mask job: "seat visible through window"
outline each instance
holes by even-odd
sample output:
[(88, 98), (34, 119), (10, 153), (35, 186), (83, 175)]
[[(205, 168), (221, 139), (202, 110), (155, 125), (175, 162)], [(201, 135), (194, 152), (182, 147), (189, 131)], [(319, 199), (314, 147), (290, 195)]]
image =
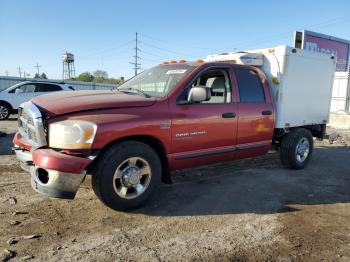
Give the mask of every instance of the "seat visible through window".
[(225, 70), (220, 70), (217, 69), (213, 70), (209, 70), (202, 75), (200, 77), (200, 83), (210, 88), (211, 94), (211, 98), (207, 101), (202, 102), (204, 103), (227, 103), (231, 102), (231, 86), (229, 78), (229, 73)]
[[(213, 103), (225, 103), (225, 96), (226, 90), (225, 79), (223, 76), (219, 76), (213, 78), (211, 85), (206, 85), (211, 88), (211, 97), (210, 102)], [(208, 81), (206, 82), (209, 84)]]

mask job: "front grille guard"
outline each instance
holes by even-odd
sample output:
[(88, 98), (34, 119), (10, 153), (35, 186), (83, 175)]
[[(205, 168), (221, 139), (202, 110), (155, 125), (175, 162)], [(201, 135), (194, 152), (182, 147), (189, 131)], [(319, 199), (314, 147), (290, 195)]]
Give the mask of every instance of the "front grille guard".
[(18, 112), (18, 130), (24, 140), (31, 144), (32, 148), (35, 149), (47, 145), (47, 142), (43, 122), (42, 115), (38, 108), (34, 104), (29, 101), (24, 103), (20, 105)]

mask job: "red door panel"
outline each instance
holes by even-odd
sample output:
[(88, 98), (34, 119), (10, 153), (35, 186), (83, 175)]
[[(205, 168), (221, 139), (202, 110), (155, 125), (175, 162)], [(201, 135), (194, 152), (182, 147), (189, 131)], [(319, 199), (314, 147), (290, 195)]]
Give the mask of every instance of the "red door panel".
[(237, 146), (242, 145), (248, 144), (265, 143), (267, 142), (271, 144), (272, 137), (274, 126), (274, 115), (263, 115), (263, 111), (268, 111), (273, 112), (273, 105), (264, 103), (248, 104), (244, 104), (240, 103), (238, 107), (239, 117), (237, 140)]
[[(218, 162), (233, 159), (235, 149), (237, 132), (238, 106), (233, 97), (235, 93), (232, 89), (232, 83), (230, 67), (222, 68), (211, 68), (198, 75), (206, 73), (207, 85), (211, 89), (212, 97), (208, 103), (178, 105), (175, 100), (170, 100), (170, 109), (172, 117), (172, 148), (170, 156), (169, 154), (171, 168), (175, 169)], [(223, 85), (215, 85), (217, 76), (210, 77), (210, 72), (223, 71), (225, 76), (225, 83), (229, 83), (231, 89), (229, 95), (231, 101), (221, 102), (216, 96), (220, 90), (216, 88)], [(214, 79), (211, 86), (209, 86), (209, 79)]]
[(172, 169), (183, 168), (193, 166), (213, 163), (221, 161), (233, 159), (236, 141), (237, 129), (237, 117), (233, 118), (223, 118), (222, 114), (230, 112), (234, 113), (237, 112), (237, 104), (233, 103), (227, 104), (206, 104), (184, 105), (176, 105), (171, 108), (172, 116), (172, 152), (171, 156), (173, 165)]
[[(238, 114), (237, 148), (236, 157), (241, 158), (252, 157), (264, 154), (271, 148), (274, 129), (274, 107), (268, 83), (264, 75), (258, 70), (252, 67), (248, 67), (246, 68), (237, 68), (234, 70), (235, 74), (234, 82), (238, 88), (237, 89), (239, 93)], [(255, 84), (255, 89), (250, 87)]]

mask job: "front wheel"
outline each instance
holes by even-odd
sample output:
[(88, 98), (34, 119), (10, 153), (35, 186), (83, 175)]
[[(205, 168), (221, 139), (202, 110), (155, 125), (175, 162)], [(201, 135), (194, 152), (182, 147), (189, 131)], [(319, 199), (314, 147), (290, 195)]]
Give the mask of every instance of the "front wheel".
[(308, 163), (311, 157), (313, 149), (313, 138), (311, 132), (308, 130), (303, 128), (299, 128), (293, 130), (284, 137), (283, 137), (280, 150), (280, 154), (281, 160), (283, 165), (289, 168), (296, 169), (303, 169)]
[(144, 204), (151, 194), (161, 178), (161, 163), (157, 154), (151, 147), (143, 143), (132, 141), (126, 141), (111, 147), (102, 155), (98, 161), (96, 172), (92, 177), (92, 186), (95, 193), (104, 204), (115, 210), (128, 210)]

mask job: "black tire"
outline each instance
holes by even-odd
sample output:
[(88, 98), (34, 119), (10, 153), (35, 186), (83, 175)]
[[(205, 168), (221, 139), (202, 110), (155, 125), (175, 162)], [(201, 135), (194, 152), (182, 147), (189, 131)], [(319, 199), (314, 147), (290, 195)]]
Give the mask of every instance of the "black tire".
[[(312, 155), (313, 149), (313, 138), (311, 133), (309, 130), (302, 128), (298, 128), (293, 130), (289, 133), (284, 136), (282, 140), (280, 151), (280, 156), (283, 166), (293, 169), (303, 169), (308, 163)], [(302, 139), (307, 139), (309, 146), (309, 150), (307, 155), (303, 161), (298, 157), (297, 150), (298, 143), (302, 141)]]
[(0, 102), (0, 120), (5, 120), (9, 118), (11, 114), (11, 109), (6, 103)]
[[(107, 206), (115, 210), (124, 211), (138, 207), (144, 204), (150, 196), (155, 188), (161, 180), (161, 174), (162, 172), (160, 159), (155, 151), (149, 146), (143, 143), (135, 141), (124, 141), (109, 148), (99, 157), (95, 171), (92, 177), (92, 186), (95, 193), (100, 200)], [(148, 185), (143, 193), (136, 197), (131, 199), (125, 199), (118, 195), (115, 189), (115, 181), (114, 175), (118, 167), (126, 160), (133, 157), (145, 159), (149, 164), (151, 172), (150, 180)]]

